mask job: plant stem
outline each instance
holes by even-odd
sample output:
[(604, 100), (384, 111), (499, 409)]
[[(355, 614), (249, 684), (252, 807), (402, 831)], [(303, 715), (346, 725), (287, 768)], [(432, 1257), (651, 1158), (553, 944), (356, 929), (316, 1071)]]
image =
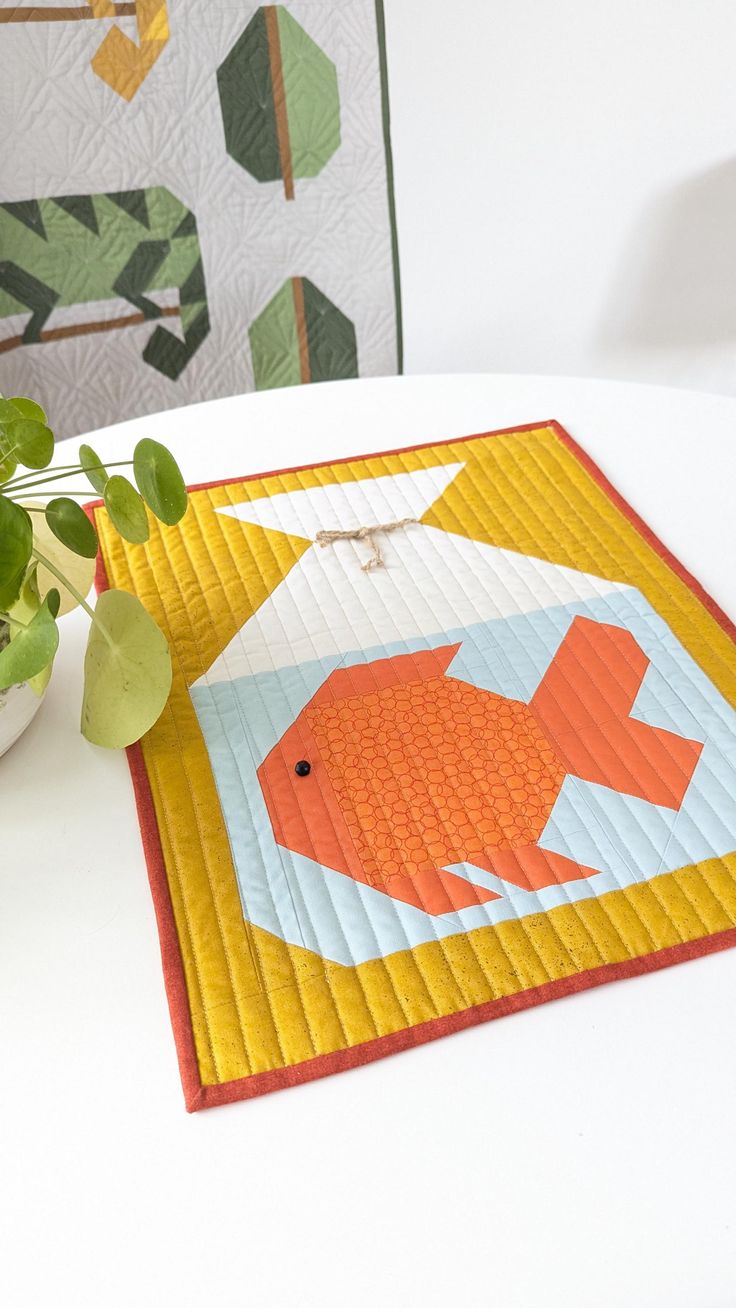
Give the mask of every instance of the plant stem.
[(87, 613), (91, 620), (100, 630), (111, 647), (113, 643), (107, 628), (99, 619), (81, 594), (69, 581), (65, 576), (53, 563), (34, 547), (32, 551), (33, 556), (59, 580)]
[[(21, 492), (18, 494), (8, 495), (4, 498), (23, 504), (25, 502), (24, 498), (25, 492), (24, 486), (11, 489)], [(65, 490), (64, 495), (68, 497), (79, 497), (87, 499), (89, 495), (89, 491), (81, 492), (77, 492), (69, 490)], [(56, 497), (58, 493), (57, 490), (39, 490), (34, 492), (40, 496), (51, 497)], [(0, 494), (4, 494), (4, 488), (0, 486)], [(28, 487), (29, 491), (33, 488)]]
[[(86, 475), (86, 470), (80, 465), (62, 465), (59, 469), (55, 470), (53, 476), (28, 481), (28, 477), (34, 475), (27, 472), (7, 482), (0, 485), (0, 492), (4, 493), (9, 489), (27, 489), (56, 480), (57, 476), (62, 479), (80, 473)], [(90, 471), (104, 471), (106, 467), (132, 466), (134, 460), (123, 460), (105, 464), (93, 465)]]

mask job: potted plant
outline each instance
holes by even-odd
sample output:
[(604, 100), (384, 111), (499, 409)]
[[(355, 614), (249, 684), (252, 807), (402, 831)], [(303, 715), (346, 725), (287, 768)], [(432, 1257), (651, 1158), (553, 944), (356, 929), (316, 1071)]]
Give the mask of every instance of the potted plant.
[(169, 650), (164, 634), (135, 595), (111, 588), (99, 596), (94, 608), (87, 602), (99, 544), (94, 524), (78, 501), (83, 492), (64, 492), (63, 481), (83, 473), (104, 502), (113, 526), (127, 542), (145, 543), (150, 532), (147, 508), (162, 524), (175, 525), (187, 509), (187, 491), (175, 459), (163, 445), (148, 438), (138, 441), (131, 459), (109, 464), (113, 468), (132, 467), (136, 484), (117, 471), (111, 475), (89, 445), (80, 446), (78, 464), (49, 468), (55, 442), (42, 407), (29, 398), (0, 398), (0, 756), (15, 740), (32, 718), (46, 690), (59, 640), (58, 617), (80, 604), (92, 619), (85, 658), (81, 729), (87, 740), (116, 749), (137, 741), (157, 720), (168, 698), (172, 674)]

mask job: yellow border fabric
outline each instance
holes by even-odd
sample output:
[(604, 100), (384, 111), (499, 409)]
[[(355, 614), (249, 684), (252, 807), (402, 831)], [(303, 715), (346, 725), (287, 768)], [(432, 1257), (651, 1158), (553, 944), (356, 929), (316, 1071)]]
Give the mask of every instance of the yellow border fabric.
[(144, 546), (126, 545), (112, 531), (104, 508), (95, 513), (109, 583), (136, 592), (167, 634), (173, 650), (173, 692), (163, 716), (141, 744), (159, 828), (183, 962), (202, 1084), (213, 1085), (302, 1061), (608, 963), (618, 963), (736, 926), (736, 854), (712, 860), (609, 894), (427, 944), (350, 968), (330, 962), (244, 922), (228, 840), (206, 748), (188, 690), (288, 571), (308, 544), (216, 512), (217, 507), (294, 489), (406, 471), (464, 460), (466, 465), (423, 521), (442, 529), (637, 586), (730, 703), (736, 707), (736, 658), (732, 639), (694, 593), (612, 501), (551, 425), (259, 478), (192, 492), (189, 511), (178, 528), (161, 530), (152, 520), (150, 541)]

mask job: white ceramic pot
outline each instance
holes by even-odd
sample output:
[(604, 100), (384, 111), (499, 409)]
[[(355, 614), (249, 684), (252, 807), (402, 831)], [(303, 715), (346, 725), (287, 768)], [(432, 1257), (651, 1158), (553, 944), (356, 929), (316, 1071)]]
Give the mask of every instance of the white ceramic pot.
[(32, 720), (41, 705), (44, 696), (37, 696), (25, 682), (0, 691), (0, 758), (14, 744)]

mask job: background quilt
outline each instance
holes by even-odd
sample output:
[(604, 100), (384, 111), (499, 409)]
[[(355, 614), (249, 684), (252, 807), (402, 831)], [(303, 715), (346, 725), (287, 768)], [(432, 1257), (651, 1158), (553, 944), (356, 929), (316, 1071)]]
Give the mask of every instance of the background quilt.
[(103, 507), (95, 509), (102, 550), (100, 585), (122, 585), (138, 594), (170, 636), (175, 684), (164, 715), (130, 757), (162, 943), (163, 960), (187, 1106), (192, 1110), (316, 1078), (534, 1003), (736, 944), (736, 630), (555, 422), (195, 489), (184, 521), (168, 531), (153, 521), (146, 546), (129, 546), (111, 531)]
[(65, 436), (173, 406), (248, 390), (401, 371), (401, 335), (382, 5), (371, 0), (295, 0), (287, 5), (169, 0), (93, 0), (86, 6), (12, 4), (0, 0), (0, 36), (5, 57), (0, 103), (4, 132), (0, 212), (0, 388), (7, 393), (31, 394), (42, 402), (58, 435)]

